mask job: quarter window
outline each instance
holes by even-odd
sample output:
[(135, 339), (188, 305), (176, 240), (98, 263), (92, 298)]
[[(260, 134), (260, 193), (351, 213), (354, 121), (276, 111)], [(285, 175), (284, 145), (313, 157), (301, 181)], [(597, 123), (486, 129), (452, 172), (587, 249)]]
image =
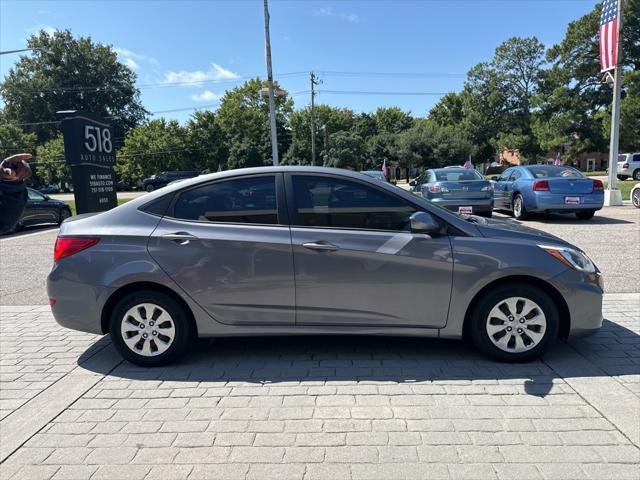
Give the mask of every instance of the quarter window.
[(223, 181), (218, 182), (187, 190), (179, 194), (173, 208), (173, 216), (177, 219), (211, 222), (261, 224), (278, 224), (275, 179), (273, 175), (268, 176), (254, 177)]
[(501, 182), (508, 181), (509, 177), (513, 171), (512, 169), (507, 169), (501, 174), (498, 181), (503, 181)]
[(379, 190), (360, 183), (330, 177), (314, 176), (297, 176), (292, 177), (298, 216), (298, 225), (312, 227), (346, 228), (376, 230), (383, 230), (408, 231), (410, 226), (409, 218), (415, 209), (401, 200)]
[(28, 192), (28, 196), (29, 200), (34, 201), (44, 201), (45, 197), (41, 194), (40, 193), (29, 189)]

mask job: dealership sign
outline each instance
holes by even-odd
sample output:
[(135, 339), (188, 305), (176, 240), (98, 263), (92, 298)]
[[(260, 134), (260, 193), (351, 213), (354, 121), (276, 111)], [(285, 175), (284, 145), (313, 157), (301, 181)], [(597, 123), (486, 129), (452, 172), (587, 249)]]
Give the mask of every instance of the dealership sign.
[(88, 213), (108, 210), (117, 206), (115, 166), (116, 160), (115, 154), (113, 128), (100, 117), (91, 113), (80, 111), (59, 111), (56, 115), (61, 119), (66, 161), (71, 167), (77, 213)]

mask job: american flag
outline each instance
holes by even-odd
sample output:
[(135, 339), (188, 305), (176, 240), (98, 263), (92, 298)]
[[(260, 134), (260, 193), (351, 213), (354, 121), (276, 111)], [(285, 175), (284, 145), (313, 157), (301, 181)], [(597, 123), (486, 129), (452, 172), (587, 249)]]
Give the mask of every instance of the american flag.
[(599, 28), (601, 72), (607, 71), (616, 67), (618, 55), (618, 0), (604, 0), (603, 2)]
[(554, 160), (554, 165), (558, 166), (562, 165), (561, 156), (560, 157), (560, 152), (558, 151), (556, 156)]
[(474, 167), (471, 161), (471, 157), (469, 157), (469, 159), (464, 163), (463, 167), (466, 169), (473, 169)]

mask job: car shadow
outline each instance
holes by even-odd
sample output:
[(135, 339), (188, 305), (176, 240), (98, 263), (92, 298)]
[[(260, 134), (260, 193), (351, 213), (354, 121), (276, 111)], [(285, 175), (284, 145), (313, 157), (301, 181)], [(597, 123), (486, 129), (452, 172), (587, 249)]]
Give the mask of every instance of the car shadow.
[(505, 384), (505, 388), (536, 396), (545, 396), (561, 389), (562, 379), (570, 377), (595, 377), (640, 374), (640, 366), (637, 362), (637, 349), (640, 344), (640, 335), (614, 322), (605, 320), (602, 329), (594, 336), (556, 343), (541, 360), (520, 364), (507, 364), (489, 360), (464, 342), (452, 340), (396, 337), (345, 336), (236, 337), (198, 340), (186, 358), (170, 366), (151, 368), (140, 367), (123, 360), (114, 366), (113, 360), (96, 361), (96, 352), (111, 347), (109, 337), (103, 337), (90, 347), (78, 360), (79, 366), (94, 372), (124, 379), (175, 381), (197, 384), (201, 382), (239, 382), (261, 384), (295, 384), (301, 382), (319, 385), (334, 382), (352, 382), (378, 384), (426, 384), (432, 386), (434, 392), (446, 393), (441, 384), (447, 384), (447, 393), (456, 390), (462, 393), (482, 393), (483, 385)]
[(500, 216), (496, 216), (493, 218), (509, 222), (512, 222), (523, 225), (527, 225), (531, 222), (529, 220), (544, 223), (576, 225), (603, 225), (626, 224), (630, 224), (635, 222), (598, 215), (597, 212), (594, 217), (588, 220), (580, 220), (576, 218), (574, 214), (535, 213), (530, 214), (528, 221), (517, 220), (511, 216), (509, 212), (505, 211), (497, 211), (493, 213), (500, 213)]

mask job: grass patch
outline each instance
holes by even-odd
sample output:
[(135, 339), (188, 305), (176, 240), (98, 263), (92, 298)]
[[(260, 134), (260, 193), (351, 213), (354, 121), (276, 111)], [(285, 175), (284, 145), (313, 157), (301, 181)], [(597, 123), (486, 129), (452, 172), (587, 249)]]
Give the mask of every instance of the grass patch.
[[(69, 206), (71, 210), (72, 216), (75, 216), (77, 213), (75, 200), (69, 200), (64, 202)], [(118, 205), (121, 205), (131, 200), (132, 199), (118, 199)]]
[[(624, 181), (618, 180), (617, 185), (618, 190), (620, 190), (621, 194), (623, 200), (630, 200), (630, 193), (632, 189), (638, 182), (628, 180)], [(608, 182), (605, 182), (605, 188), (608, 188)]]

